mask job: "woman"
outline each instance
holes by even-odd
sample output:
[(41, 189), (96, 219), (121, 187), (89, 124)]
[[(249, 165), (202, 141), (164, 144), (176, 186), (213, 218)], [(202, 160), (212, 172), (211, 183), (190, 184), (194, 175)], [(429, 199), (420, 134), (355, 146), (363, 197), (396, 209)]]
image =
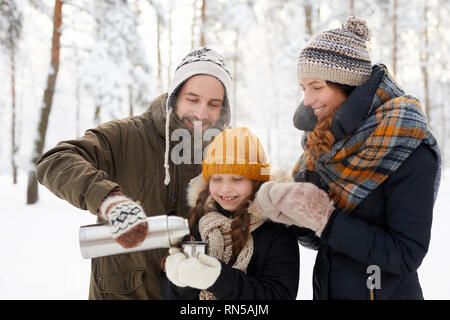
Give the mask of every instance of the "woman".
[[(419, 101), (408, 95), (396, 84), (384, 65), (371, 65), (366, 43), (370, 36), (366, 22), (356, 17), (349, 17), (342, 28), (326, 31), (315, 36), (300, 53), (298, 68), (299, 85), (304, 91), (304, 101), (294, 115), (294, 123), (298, 129), (308, 131), (303, 144), (305, 151), (294, 168), (293, 174), (296, 181), (311, 182), (326, 191), (335, 204), (335, 210), (309, 214), (293, 209), (288, 215), (297, 227), (296, 232), (299, 240), (304, 246), (318, 250), (313, 275), (314, 299), (423, 299), (417, 271), (428, 250), (431, 229), (433, 208), (440, 180), (440, 156), (437, 144), (429, 129)], [(263, 185), (257, 195), (256, 200), (270, 192), (270, 188)], [(273, 212), (264, 214), (273, 218)]]

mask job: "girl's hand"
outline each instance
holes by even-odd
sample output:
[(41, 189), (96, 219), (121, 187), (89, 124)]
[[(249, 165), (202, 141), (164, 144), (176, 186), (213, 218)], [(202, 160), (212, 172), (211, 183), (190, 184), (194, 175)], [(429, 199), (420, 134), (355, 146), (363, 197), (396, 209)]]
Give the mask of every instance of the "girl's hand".
[(212, 286), (216, 281), (220, 274), (221, 270), (221, 263), (215, 258), (211, 256), (203, 254), (199, 254), (198, 258), (189, 258), (181, 262), (178, 267), (178, 271), (179, 279), (188, 286), (194, 288), (203, 290), (208, 288)]

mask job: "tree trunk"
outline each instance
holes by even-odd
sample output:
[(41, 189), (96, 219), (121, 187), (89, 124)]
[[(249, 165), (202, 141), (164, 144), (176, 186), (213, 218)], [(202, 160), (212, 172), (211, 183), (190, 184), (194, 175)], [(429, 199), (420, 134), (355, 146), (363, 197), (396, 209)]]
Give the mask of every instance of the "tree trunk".
[(305, 19), (307, 40), (308, 40), (312, 37), (313, 33), (312, 26), (312, 5), (309, 3), (308, 3), (304, 5)]
[(16, 99), (15, 76), (15, 48), (14, 43), (11, 48), (10, 56), (11, 66), (11, 98), (12, 104), (11, 127), (11, 162), (13, 174), (13, 184), (17, 184), (17, 165), (15, 159), (18, 150), (16, 140)]
[(133, 89), (131, 85), (129, 85), (128, 88), (129, 98), (128, 96), (129, 100), (129, 116), (132, 117), (134, 113), (133, 100), (133, 93), (132, 91)]
[(173, 8), (171, 4), (169, 8), (168, 19), (168, 59), (167, 76), (168, 86), (166, 87), (170, 87), (171, 79), (172, 73), (171, 75), (172, 61), (172, 12)]
[[(450, 163), (447, 156), (447, 141), (448, 136), (447, 123), (448, 117), (447, 102), (450, 97), (450, 82), (440, 82), (439, 89), (442, 93), (440, 101), (440, 106), (441, 114), (440, 118), (441, 122), (441, 137), (440, 142), (441, 158), (445, 160), (443, 160), (443, 167), (448, 166)], [(449, 12), (449, 8), (445, 6), (445, 0), (440, 0), (437, 4), (438, 11), (436, 15), (437, 17), (437, 26), (441, 26), (443, 22), (443, 17), (447, 17)], [(440, 70), (446, 70), (447, 67), (445, 59), (440, 59)], [(442, 34), (439, 33), (439, 37), (438, 41), (443, 41)], [(441, 12), (440, 8), (448, 8), (445, 10)], [(441, 49), (446, 47), (444, 45)], [(445, 48), (444, 50), (443, 50), (445, 55)]]
[(62, 20), (62, 9), (63, 1), (59, 0), (56, 0), (54, 8), (53, 27), (51, 58), (51, 70), (48, 75), (47, 79), (47, 83), (43, 98), (43, 102), (40, 115), (40, 119), (31, 162), (32, 166), (28, 176), (27, 200), (27, 204), (32, 204), (37, 202), (38, 198), (38, 186), (35, 171), (36, 163), (42, 153), (45, 143), (46, 134), (48, 125), (48, 121), (52, 105), (59, 65), (61, 28)]
[(76, 124), (76, 129), (75, 136), (78, 137), (80, 136), (80, 126), (81, 128), (80, 121), (80, 112), (81, 106), (80, 87), (78, 80), (76, 83), (75, 96), (76, 94), (76, 108), (75, 112)]
[(206, 0), (202, 0), (201, 13), (201, 21), (200, 40), (200, 45), (201, 47), (205, 46), (206, 42), (205, 37), (206, 17)]
[(424, 101), (425, 113), (428, 120), (429, 125), (431, 126), (430, 110), (429, 89), (429, 77), (428, 70), (429, 56), (428, 52), (429, 48), (428, 23), (428, 6), (426, 2), (424, 5), (424, 22), (423, 37), (423, 41), (424, 45), (422, 46), (422, 50), (419, 51), (421, 54), (420, 58), (421, 62), (421, 70), (423, 75), (424, 89)]
[(197, 19), (197, 0), (193, 0), (194, 5), (194, 9), (192, 21), (191, 28), (191, 49), (195, 47), (195, 30)]
[(97, 125), (101, 124), (100, 123), (101, 104), (101, 98), (96, 97), (98, 98), (94, 99), (96, 100), (95, 106), (94, 117), (94, 123)]
[(397, 59), (398, 43), (397, 30), (397, 26), (398, 16), (397, 18), (398, 5), (397, 0), (393, 0), (393, 74), (395, 78), (397, 75)]
[(234, 127), (236, 123), (237, 99), (237, 92), (238, 70), (238, 63), (239, 57), (238, 59), (239, 51), (239, 30), (236, 30), (235, 37), (234, 47), (233, 68), (233, 91), (232, 102), (233, 110), (231, 110), (232, 119), (231, 120), (231, 126)]
[(163, 90), (162, 68), (161, 55), (161, 17), (160, 17), (158, 12), (156, 12), (157, 18), (157, 64), (158, 64), (157, 68), (158, 72), (157, 76), (158, 82), (158, 92), (162, 92)]
[[(441, 154), (441, 158), (444, 159), (443, 162), (443, 167), (447, 166), (450, 163), (447, 159), (447, 114), (446, 105), (443, 100), (441, 100), (440, 105), (440, 114), (441, 112), (440, 119), (441, 123), (440, 124), (441, 128), (440, 141), (439, 147), (440, 147)], [(442, 84), (441, 82), (441, 86), (443, 93), (443, 97), (447, 97), (448, 93), (446, 94), (448, 91), (449, 84)]]

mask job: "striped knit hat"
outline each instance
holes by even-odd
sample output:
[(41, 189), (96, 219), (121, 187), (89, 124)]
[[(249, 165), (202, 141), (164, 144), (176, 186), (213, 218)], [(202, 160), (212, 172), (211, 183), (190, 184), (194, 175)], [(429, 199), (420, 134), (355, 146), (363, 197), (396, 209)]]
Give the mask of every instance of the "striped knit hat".
[(227, 129), (218, 134), (208, 147), (206, 157), (202, 164), (202, 172), (204, 180), (208, 181), (213, 174), (231, 174), (243, 176), (253, 180), (266, 181), (270, 180), (270, 164), (268, 163), (266, 155), (260, 142), (255, 134), (245, 127), (237, 127), (239, 128)]
[(372, 69), (370, 58), (366, 44), (366, 41), (370, 40), (370, 33), (366, 21), (353, 16), (349, 16), (342, 28), (326, 31), (319, 34), (309, 41), (305, 48), (300, 53), (297, 72), (299, 80), (303, 78), (315, 78), (347, 85), (352, 86), (359, 86), (369, 79)]

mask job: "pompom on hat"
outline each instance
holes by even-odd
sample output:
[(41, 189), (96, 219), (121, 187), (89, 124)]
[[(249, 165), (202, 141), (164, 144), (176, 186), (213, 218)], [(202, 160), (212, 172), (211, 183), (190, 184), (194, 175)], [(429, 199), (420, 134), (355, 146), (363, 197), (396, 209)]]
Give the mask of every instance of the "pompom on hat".
[(270, 166), (263, 148), (257, 136), (246, 127), (238, 127), (231, 129), (226, 129), (216, 136), (208, 147), (205, 159), (202, 163), (202, 173), (204, 181), (208, 181), (211, 176), (215, 174), (231, 174), (243, 176), (253, 180), (262, 181), (268, 181), (270, 178)]
[(298, 79), (307, 78), (315, 78), (347, 85), (352, 86), (359, 86), (369, 79), (372, 70), (372, 66), (366, 43), (370, 38), (370, 31), (365, 21), (359, 17), (349, 16), (341, 28), (330, 30), (320, 33), (310, 40), (300, 54), (297, 71)]

